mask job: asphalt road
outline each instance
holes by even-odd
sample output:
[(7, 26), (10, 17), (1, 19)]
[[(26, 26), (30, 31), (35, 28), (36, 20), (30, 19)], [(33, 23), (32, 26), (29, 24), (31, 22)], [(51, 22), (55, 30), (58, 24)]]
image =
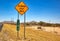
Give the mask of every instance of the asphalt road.
[(0, 33), (2, 30), (3, 24), (1, 22), (0, 25)]

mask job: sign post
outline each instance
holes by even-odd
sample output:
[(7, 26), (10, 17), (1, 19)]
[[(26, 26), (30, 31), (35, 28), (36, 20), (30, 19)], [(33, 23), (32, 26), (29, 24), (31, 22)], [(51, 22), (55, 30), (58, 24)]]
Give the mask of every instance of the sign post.
[[(24, 2), (20, 2), (16, 7), (16, 9), (18, 12), (19, 13), (22, 15), (24, 14), (24, 40), (25, 38), (25, 27), (27, 26), (25, 26), (26, 14), (25, 13), (28, 9), (28, 8)], [(19, 25), (17, 25), (17, 31), (19, 31)], [(17, 20), (17, 24), (19, 24), (19, 20)]]
[(19, 39), (19, 35), (20, 25), (19, 15), (18, 13), (17, 25), (17, 29), (16, 27), (17, 31), (17, 39)]
[(26, 39), (25, 34), (25, 26), (26, 28), (25, 22), (26, 18), (26, 14), (24, 14), (24, 39)]

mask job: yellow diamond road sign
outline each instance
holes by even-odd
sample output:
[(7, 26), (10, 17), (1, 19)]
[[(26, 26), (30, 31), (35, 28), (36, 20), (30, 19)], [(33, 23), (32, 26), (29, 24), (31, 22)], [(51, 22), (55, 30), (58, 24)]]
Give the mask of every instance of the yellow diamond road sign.
[(22, 16), (28, 9), (28, 8), (24, 2), (20, 2), (16, 7), (16, 9)]

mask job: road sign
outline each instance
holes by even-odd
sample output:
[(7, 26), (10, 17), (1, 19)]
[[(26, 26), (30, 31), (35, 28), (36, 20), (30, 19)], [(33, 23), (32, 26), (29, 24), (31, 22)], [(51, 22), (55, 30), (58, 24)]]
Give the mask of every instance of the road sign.
[(18, 18), (17, 23), (17, 31), (19, 31), (20, 27), (20, 22)]
[(22, 16), (28, 9), (28, 8), (24, 2), (20, 2), (16, 7), (16, 9)]

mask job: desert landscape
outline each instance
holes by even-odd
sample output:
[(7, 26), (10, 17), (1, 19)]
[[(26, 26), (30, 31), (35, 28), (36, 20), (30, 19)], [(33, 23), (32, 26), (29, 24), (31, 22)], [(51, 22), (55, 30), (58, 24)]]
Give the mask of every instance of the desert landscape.
[(34, 26), (26, 25), (26, 34), (25, 32), (26, 36), (26, 39), (25, 40), (23, 39), (24, 37), (24, 25), (22, 24), (20, 25), (19, 38), (18, 40), (17, 37), (17, 33), (16, 28), (16, 24), (12, 24), (4, 23), (2, 29), (2, 31), (0, 33), (0, 41), (55, 41), (60, 41), (60, 28), (58, 27), (48, 27), (44, 26), (46, 27), (43, 26), (33, 25)]
[(60, 0), (0, 0), (0, 41), (60, 41)]

